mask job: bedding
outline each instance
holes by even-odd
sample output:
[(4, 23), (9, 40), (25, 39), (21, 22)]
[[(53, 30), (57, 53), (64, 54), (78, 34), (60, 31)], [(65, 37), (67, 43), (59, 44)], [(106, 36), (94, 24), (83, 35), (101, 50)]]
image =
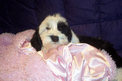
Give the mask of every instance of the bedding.
[(97, 81), (111, 81), (114, 77), (116, 73), (116, 66), (114, 62), (108, 54), (103, 50), (99, 50), (94, 47), (84, 43), (73, 44), (71, 43), (67, 45), (60, 46), (59, 48), (53, 49), (46, 53), (41, 52), (43, 51), (38, 51), (38, 52), (31, 46), (30, 41), (35, 31), (35, 30), (30, 29), (16, 34), (6, 33), (1, 34), (0, 37), (0, 81), (50, 81)]

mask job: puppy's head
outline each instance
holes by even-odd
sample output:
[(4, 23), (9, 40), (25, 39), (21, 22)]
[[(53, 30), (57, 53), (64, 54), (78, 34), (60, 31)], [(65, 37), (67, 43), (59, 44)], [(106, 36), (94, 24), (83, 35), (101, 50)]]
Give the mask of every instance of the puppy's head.
[(32, 39), (31, 40), (31, 44), (37, 51), (41, 50), (44, 51), (48, 51), (50, 49), (57, 48), (58, 46), (68, 44), (70, 42), (74, 43), (78, 43), (79, 41), (75, 34), (73, 32), (69, 27), (67, 23), (65, 18), (64, 18), (58, 14), (51, 16), (47, 16), (44, 20), (40, 25), (39, 27), (34, 34)]

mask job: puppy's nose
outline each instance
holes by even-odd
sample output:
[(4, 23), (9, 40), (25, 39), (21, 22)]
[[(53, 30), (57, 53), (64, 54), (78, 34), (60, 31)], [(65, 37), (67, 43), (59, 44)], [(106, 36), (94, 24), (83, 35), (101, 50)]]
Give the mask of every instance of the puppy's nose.
[(59, 40), (58, 36), (50, 36), (53, 42), (58, 42)]

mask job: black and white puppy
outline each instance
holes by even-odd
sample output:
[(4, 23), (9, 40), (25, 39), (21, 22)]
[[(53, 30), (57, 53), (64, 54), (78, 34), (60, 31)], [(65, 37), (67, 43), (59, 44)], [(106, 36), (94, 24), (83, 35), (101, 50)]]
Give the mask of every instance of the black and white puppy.
[[(46, 52), (51, 49), (56, 48), (59, 46), (67, 44), (71, 42), (72, 43), (87, 43), (101, 50), (103, 50), (103, 49), (108, 52), (108, 54), (112, 57), (115, 62), (117, 66), (117, 68), (121, 68), (122, 66), (122, 58), (118, 55), (114, 49), (113, 50), (112, 44), (111, 44), (108, 42), (102, 40), (98, 38), (96, 38), (85, 36), (76, 36), (73, 31), (69, 28), (68, 23), (67, 24), (66, 19), (58, 14), (54, 15), (51, 15), (47, 16), (37, 29), (33, 36), (31, 40), (31, 45), (38, 51), (40, 50)], [(119, 81), (122, 77), (120, 76), (122, 73), (118, 72), (118, 76), (116, 76), (117, 81)], [(117, 70), (122, 72), (122, 69)]]
[(51, 49), (56, 48), (59, 46), (67, 44), (70, 42), (74, 43), (78, 43), (79, 41), (79, 40), (72, 30), (69, 28), (65, 18), (60, 16), (59, 14), (54, 14), (56, 15), (46, 17), (42, 22), (39, 27), (34, 34), (32, 39), (31, 40), (31, 44), (37, 51), (42, 50), (44, 52), (46, 52)]

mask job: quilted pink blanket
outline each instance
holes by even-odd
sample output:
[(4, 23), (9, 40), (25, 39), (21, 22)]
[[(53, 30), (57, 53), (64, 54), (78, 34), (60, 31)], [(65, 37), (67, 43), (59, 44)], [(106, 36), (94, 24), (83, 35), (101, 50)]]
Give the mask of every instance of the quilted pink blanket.
[(0, 35), (0, 81), (105, 81), (112, 80), (115, 74), (116, 66), (114, 62), (108, 54), (103, 50), (101, 51), (87, 44), (83, 43), (75, 44), (71, 44), (71, 43), (67, 45), (61, 46), (59, 48), (51, 50), (45, 54), (41, 51), (38, 51), (38, 52), (31, 46), (30, 42), (29, 42), (32, 37), (32, 36), (35, 31), (33, 30), (27, 30), (14, 35), (15, 34), (5, 33)]

